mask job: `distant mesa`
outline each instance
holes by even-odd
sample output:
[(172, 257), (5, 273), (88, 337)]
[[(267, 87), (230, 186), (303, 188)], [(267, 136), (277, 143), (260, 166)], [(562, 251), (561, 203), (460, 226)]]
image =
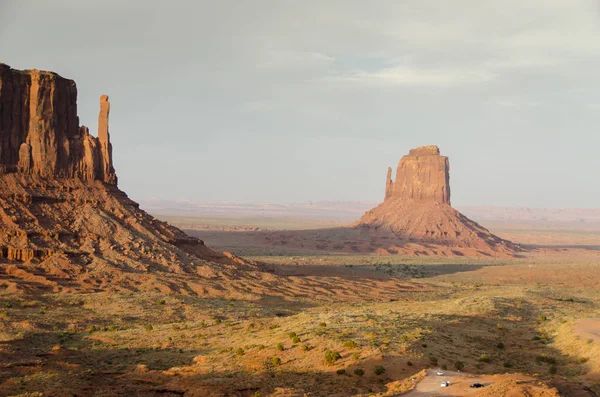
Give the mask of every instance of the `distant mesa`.
[(395, 180), (392, 179), (392, 168), (388, 169), (385, 187), (385, 197), (383, 203), (367, 212), (354, 226), (359, 229), (390, 232), (401, 238), (418, 243), (430, 243), (475, 249), (483, 253), (492, 254), (496, 252), (509, 253), (518, 249), (517, 245), (494, 235), (486, 229), (451, 207), (449, 161), (447, 157), (441, 155), (438, 146), (423, 146), (409, 151), (408, 155), (403, 156), (398, 165)]

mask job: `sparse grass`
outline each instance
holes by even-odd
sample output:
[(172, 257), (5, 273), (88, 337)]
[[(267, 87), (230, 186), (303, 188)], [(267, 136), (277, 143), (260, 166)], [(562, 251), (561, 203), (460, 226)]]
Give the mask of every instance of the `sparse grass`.
[(357, 346), (356, 342), (352, 340), (348, 340), (344, 342), (343, 346), (349, 349), (355, 349)]

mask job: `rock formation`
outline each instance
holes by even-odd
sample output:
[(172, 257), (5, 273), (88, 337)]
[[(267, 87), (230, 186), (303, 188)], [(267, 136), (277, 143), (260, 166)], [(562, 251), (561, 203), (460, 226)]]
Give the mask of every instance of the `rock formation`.
[(515, 244), (497, 237), (481, 226), (463, 215), (450, 206), (449, 162), (447, 157), (441, 155), (437, 146), (425, 146), (410, 150), (409, 154), (402, 157), (398, 165), (395, 182), (392, 178), (392, 171), (389, 167), (386, 182), (384, 202), (366, 213), (354, 226), (361, 229), (389, 232), (410, 242), (427, 243), (437, 243), (443, 245), (474, 249), (481, 253), (486, 254), (514, 252), (517, 248)]
[(450, 205), (449, 162), (447, 157), (441, 156), (437, 146), (426, 146), (410, 150), (409, 154), (402, 157), (398, 165), (396, 176), (396, 181), (392, 183), (391, 174), (391, 168), (388, 169), (388, 180), (386, 184), (386, 197), (396, 197), (406, 200), (412, 200), (420, 202), (431, 202), (444, 203)]
[(237, 279), (241, 270), (255, 269), (255, 265), (229, 254), (212, 251), (201, 241), (149, 215), (117, 188), (117, 179), (112, 161), (112, 150), (108, 126), (110, 106), (107, 96), (101, 96), (97, 138), (91, 135), (87, 127), (79, 125), (77, 113), (77, 89), (75, 83), (54, 73), (36, 70), (22, 71), (14, 70), (0, 63), (0, 288), (10, 291), (28, 289), (62, 290), (67, 289), (94, 291), (99, 289), (176, 291), (187, 294), (210, 295), (236, 294), (223, 286), (215, 288), (213, 280)]
[(12, 69), (7, 65), (0, 63), (0, 173), (5, 174), (15, 172), (47, 178), (76, 178), (84, 180), (99, 180), (116, 186), (117, 180), (112, 163), (112, 149), (109, 138), (108, 127), (109, 102), (107, 96), (102, 96), (98, 130), (98, 138), (91, 136), (87, 128), (79, 125), (77, 113), (77, 89), (74, 81), (63, 78), (56, 73), (34, 70), (21, 71)]

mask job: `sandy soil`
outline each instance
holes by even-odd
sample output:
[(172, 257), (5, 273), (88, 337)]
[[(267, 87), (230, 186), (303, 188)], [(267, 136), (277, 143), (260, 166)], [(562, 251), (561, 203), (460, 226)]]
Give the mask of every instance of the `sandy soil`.
[(595, 344), (600, 344), (600, 319), (596, 318), (584, 318), (582, 319), (578, 319), (575, 323), (574, 330), (582, 339), (587, 340), (591, 339)]

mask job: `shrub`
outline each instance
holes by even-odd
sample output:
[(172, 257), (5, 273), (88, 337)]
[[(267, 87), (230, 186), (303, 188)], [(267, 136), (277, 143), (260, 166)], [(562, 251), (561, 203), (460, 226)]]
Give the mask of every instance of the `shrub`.
[(337, 375), (344, 375), (346, 373), (345, 369), (338, 369), (336, 372)]
[(498, 329), (501, 330), (503, 329), (503, 325), (500, 323), (498, 323), (497, 326)]
[(97, 331), (97, 329), (95, 325), (90, 325), (88, 329), (89, 334), (90, 333), (94, 333), (93, 332)]
[(459, 371), (463, 369), (465, 366), (465, 364), (461, 361), (455, 361), (454, 364), (455, 369)]
[(512, 365), (509, 361), (505, 361), (503, 365), (506, 368), (511, 368), (512, 366)]
[(447, 370), (447, 365), (445, 364), (444, 363), (441, 367), (442, 370)]
[(544, 315), (539, 315), (537, 319), (539, 321), (537, 322), (542, 322), (547, 321), (547, 317)]
[(579, 360), (580, 363), (584, 363), (588, 361), (590, 359), (586, 357), (580, 357)]
[(407, 366), (413, 366), (413, 363), (410, 361), (408, 361), (407, 364)]
[(159, 306), (160, 305), (165, 305), (166, 303), (167, 302), (163, 299), (162, 299), (157, 302)]
[(543, 354), (541, 355), (537, 355), (535, 359), (536, 359), (536, 361), (541, 363), (542, 362), (549, 364), (556, 364), (556, 360), (554, 357), (546, 355), (547, 354)]
[(319, 322), (319, 327), (323, 328), (327, 327), (327, 324), (325, 322), (321, 322), (320, 324)]
[(358, 368), (354, 370), (354, 374), (360, 377), (362, 377), (364, 374), (364, 370), (360, 368)]
[(347, 348), (352, 349), (356, 348), (357, 346), (356, 342), (352, 340), (348, 340), (344, 342), (343, 346)]
[(496, 347), (499, 349), (503, 349), (505, 347), (503, 343), (501, 342), (500, 342), (496, 344)]
[(421, 344), (423, 348), (426, 348), (427, 347), (427, 343), (423, 343)]
[(235, 353), (239, 356), (243, 356), (245, 353), (244, 349), (242, 348), (238, 348)]
[(377, 375), (381, 375), (385, 373), (385, 368), (383, 366), (379, 365), (376, 365), (374, 369), (374, 373)]
[(301, 346), (301, 350), (304, 351), (308, 351), (310, 350), (309, 346), (305, 345), (307, 344), (302, 344)]
[(532, 340), (537, 341), (541, 340), (541, 339), (540, 337), (536, 335), (537, 336), (533, 336), (532, 339)]
[(272, 361), (272, 365), (277, 367), (281, 365), (281, 359), (278, 357), (273, 357)]
[(360, 354), (357, 352), (353, 352), (355, 353), (352, 353), (351, 357), (356, 361), (358, 361), (360, 358)]
[(219, 318), (214, 318), (213, 320), (214, 324), (219, 324), (223, 321)]
[(288, 334), (291, 339), (295, 338), (296, 336), (297, 338), (297, 334), (295, 332), (291, 332)]
[(549, 373), (553, 375), (557, 373), (557, 366), (553, 364), (549, 368)]
[(151, 331), (153, 330), (153, 326), (151, 324), (147, 324), (143, 327), (147, 330), (145, 331)]
[(284, 349), (284, 345), (283, 347), (282, 343), (278, 343), (276, 347), (278, 349), (276, 350), (283, 351)]
[(433, 365), (437, 365), (438, 363), (438, 358), (433, 356), (429, 356), (430, 363)]
[(300, 343), (301, 341), (299, 337), (298, 336), (294, 336), (292, 339), (292, 342), (295, 343)]
[(480, 355), (479, 361), (480, 361), (484, 363), (489, 363), (490, 361), (490, 359), (488, 355), (484, 353)]
[(325, 364), (329, 365), (333, 365), (336, 361), (340, 359), (341, 357), (340, 353), (331, 350), (327, 350), (324, 356), (324, 360)]

